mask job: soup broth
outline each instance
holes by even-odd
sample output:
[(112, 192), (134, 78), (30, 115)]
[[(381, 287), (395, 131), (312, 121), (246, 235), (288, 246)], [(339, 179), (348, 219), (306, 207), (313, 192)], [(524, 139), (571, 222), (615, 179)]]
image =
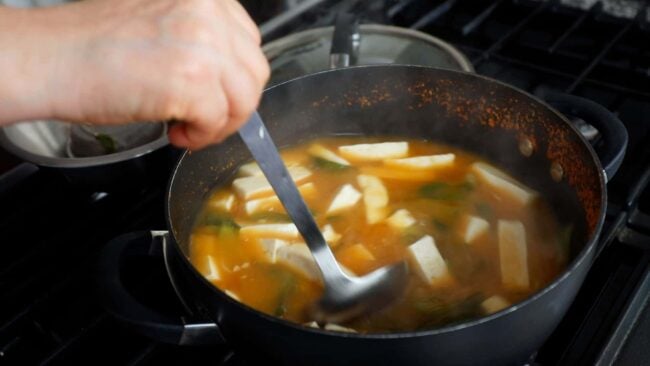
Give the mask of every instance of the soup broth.
[(281, 150), (281, 154), (294, 180), (340, 264), (349, 275), (363, 275), (380, 267), (403, 260), (409, 262), (409, 278), (404, 295), (382, 311), (339, 325), (311, 323), (308, 309), (321, 295), (323, 288), (319, 272), (306, 246), (258, 167), (253, 163), (242, 165), (233, 181), (212, 191), (197, 219), (191, 236), (190, 259), (197, 269), (215, 285), (237, 300), (260, 311), (295, 322), (342, 331), (371, 332), (402, 331), (431, 328), (493, 313), (523, 299), (546, 285), (566, 267), (571, 227), (560, 227), (549, 206), (539, 194), (473, 154), (451, 147), (426, 141), (382, 138), (337, 138), (320, 139)]

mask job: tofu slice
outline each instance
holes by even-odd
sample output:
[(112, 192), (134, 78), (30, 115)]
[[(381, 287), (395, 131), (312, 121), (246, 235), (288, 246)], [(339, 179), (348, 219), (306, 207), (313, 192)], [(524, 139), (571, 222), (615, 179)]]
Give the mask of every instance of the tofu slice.
[(230, 193), (222, 197), (216, 197), (212, 200), (209, 201), (209, 207), (224, 211), (230, 212), (234, 206), (235, 200), (235, 194)]
[(358, 202), (362, 195), (359, 191), (358, 191), (350, 184), (346, 184), (342, 186), (330, 204), (325, 214), (332, 214), (340, 212), (350, 208), (354, 206)]
[(265, 255), (269, 262), (276, 263), (278, 250), (282, 247), (288, 245), (288, 242), (280, 239), (274, 239), (267, 238), (259, 240), (259, 242)]
[(407, 251), (409, 258), (417, 272), (424, 281), (430, 284), (434, 284), (447, 278), (449, 274), (447, 266), (436, 246), (433, 237), (426, 235), (408, 247)]
[(287, 264), (300, 272), (310, 279), (320, 281), (321, 279), (321, 274), (309, 249), (304, 243), (298, 243), (296, 244), (292, 244), (285, 246), (279, 248), (277, 254), (277, 261)]
[[(238, 171), (238, 175), (242, 177), (264, 175), (264, 174), (258, 164), (254, 161), (245, 164), (240, 167)], [(300, 165), (298, 161), (288, 161), (283, 158), (284, 163), (288, 167), (296, 167)]]
[(462, 220), (460, 227), (460, 234), (463, 239), (464, 243), (471, 244), (475, 242), (484, 235), (488, 233), (490, 225), (488, 221), (480, 217), (471, 215), (466, 215)]
[(336, 232), (330, 224), (326, 224), (321, 230), (321, 232), (325, 240), (331, 247), (335, 247), (339, 240), (341, 239), (342, 235)]
[[(270, 184), (264, 175), (257, 175), (255, 176), (251, 176), (238, 178), (233, 181), (233, 188), (239, 197), (246, 200), (268, 196), (273, 194), (273, 190)], [(311, 171), (303, 167), (289, 167), (288, 170), (290, 175), (296, 184), (299, 184), (303, 182), (311, 176)]]
[(501, 276), (502, 282), (506, 288), (518, 290), (524, 290), (528, 289), (530, 285), (527, 258), (527, 252), (526, 235), (524, 225), (519, 221), (498, 220), (498, 236)]
[(393, 213), (390, 217), (388, 217), (386, 221), (389, 226), (397, 230), (402, 230), (407, 228), (416, 223), (416, 221), (407, 209), (399, 209)]
[[(245, 212), (250, 216), (256, 213), (266, 211), (272, 209), (278, 210), (284, 213), (284, 209), (278, 197), (274, 195), (270, 197), (254, 199), (246, 202), (244, 205)], [(305, 184), (298, 186), (298, 190), (303, 197), (303, 198), (307, 199), (314, 196), (316, 192), (315, 185), (310, 182)]]
[(240, 299), (238, 295), (233, 292), (229, 290), (225, 290), (225, 293), (229, 296), (235, 300), (240, 301)]
[(303, 324), (304, 326), (314, 328), (320, 328), (317, 322), (315, 321), (310, 321), (312, 322), (304, 323)]
[(338, 148), (339, 153), (346, 159), (361, 162), (376, 161), (394, 158), (402, 158), (408, 156), (409, 147), (407, 142), (386, 142), (382, 143), (361, 144), (349, 145), (345, 145)]
[(481, 307), (486, 315), (490, 314), (495, 313), (508, 307), (511, 305), (509, 301), (498, 295), (495, 295), (488, 298), (481, 303)]
[(243, 236), (258, 238), (270, 238), (290, 240), (294, 240), (300, 238), (300, 234), (296, 226), (292, 223), (280, 223), (276, 224), (266, 224), (250, 225), (241, 227), (239, 233)]
[(357, 331), (351, 328), (344, 327), (333, 323), (327, 323), (324, 327), (324, 329), (332, 331), (344, 332), (349, 333), (357, 333)]
[(388, 159), (384, 160), (384, 164), (391, 167), (396, 168), (414, 170), (432, 170), (444, 168), (452, 166), (455, 160), (455, 154), (451, 153), (446, 154), (441, 154), (424, 156), (420, 156), (397, 159)]
[(379, 222), (385, 218), (388, 214), (387, 204), (389, 199), (387, 190), (380, 179), (374, 176), (368, 175), (357, 175), (357, 181), (363, 192), (363, 198), (366, 211), (366, 219), (368, 224), (374, 224)]
[(221, 276), (220, 271), (217, 265), (215, 260), (212, 256), (208, 255), (207, 258), (207, 273), (205, 274), (205, 278), (211, 281), (217, 281), (221, 279)]
[(255, 162), (251, 162), (241, 166), (238, 171), (239, 176), (252, 176), (263, 175), (263, 173), (261, 169), (257, 163)]
[(345, 166), (349, 166), (350, 164), (349, 162), (330, 150), (319, 144), (312, 144), (308, 149), (308, 153), (316, 157)]
[(480, 182), (485, 184), (497, 194), (511, 200), (520, 205), (526, 205), (535, 199), (537, 195), (536, 192), (522, 185), (513, 178), (500, 170), (492, 166), (485, 163), (478, 162), (471, 165), (471, 170)]

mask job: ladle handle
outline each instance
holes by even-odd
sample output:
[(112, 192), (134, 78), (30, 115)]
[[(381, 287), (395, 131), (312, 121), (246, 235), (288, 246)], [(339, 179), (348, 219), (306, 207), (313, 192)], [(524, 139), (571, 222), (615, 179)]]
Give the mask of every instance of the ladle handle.
[(343, 278), (344, 276), (322, 234), (284, 164), (274, 143), (258, 113), (254, 112), (248, 121), (239, 131), (240, 136), (255, 159), (290, 217), (303, 237), (324, 277), (325, 283), (333, 283)]

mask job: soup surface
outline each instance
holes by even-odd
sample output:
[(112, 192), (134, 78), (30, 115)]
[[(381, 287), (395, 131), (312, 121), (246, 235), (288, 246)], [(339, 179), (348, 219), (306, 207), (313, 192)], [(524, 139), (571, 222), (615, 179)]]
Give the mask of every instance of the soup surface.
[(322, 138), (282, 150), (281, 154), (294, 180), (340, 264), (349, 275), (362, 275), (380, 267), (402, 260), (409, 262), (409, 278), (404, 296), (384, 310), (344, 324), (314, 324), (309, 317), (309, 308), (322, 294), (321, 275), (301, 237), (258, 167), (253, 162), (243, 165), (229, 184), (217, 188), (211, 193), (198, 217), (191, 237), (190, 258), (193, 264), (215, 285), (232, 297), (262, 312), (303, 324), (341, 331), (374, 332), (401, 331), (431, 328), (496, 312), (544, 287), (566, 266), (571, 227), (560, 227), (547, 203), (537, 193), (475, 155), (447, 146), (419, 140), (352, 138)]

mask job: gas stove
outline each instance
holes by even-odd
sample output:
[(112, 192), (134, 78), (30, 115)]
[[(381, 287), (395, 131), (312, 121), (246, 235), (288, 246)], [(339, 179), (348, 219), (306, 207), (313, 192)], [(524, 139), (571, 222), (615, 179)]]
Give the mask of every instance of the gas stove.
[[(598, 256), (573, 305), (550, 339), (528, 360), (530, 365), (650, 364), (650, 144), (650, 137), (650, 37), (647, 5), (633, 1), (459, 1), (388, 0), (344, 1), (304, 0), (270, 8), (274, 14), (258, 14), (265, 42), (309, 28), (332, 25), (339, 11), (358, 14), (362, 23), (379, 23), (420, 30), (450, 42), (470, 59), (477, 73), (498, 79), (533, 93), (543, 90), (561, 91), (589, 98), (615, 112), (628, 128), (630, 140), (626, 158), (618, 174), (608, 184), (609, 201), (605, 228), (600, 239)], [(192, 348), (155, 342), (130, 330), (104, 311), (92, 279), (96, 258), (109, 239), (130, 231), (163, 229), (164, 180), (133, 189), (104, 193), (73, 185), (56, 172), (9, 160), (0, 153), (0, 226), (3, 237), (0, 254), (0, 365), (159, 365), (163, 364), (202, 365), (246, 365), (246, 354), (232, 351), (232, 345)], [(183, 313), (159, 261), (142, 262), (127, 275), (132, 290), (143, 302), (161, 307), (171, 316)], [(595, 137), (592, 142), (596, 149), (604, 142)]]

